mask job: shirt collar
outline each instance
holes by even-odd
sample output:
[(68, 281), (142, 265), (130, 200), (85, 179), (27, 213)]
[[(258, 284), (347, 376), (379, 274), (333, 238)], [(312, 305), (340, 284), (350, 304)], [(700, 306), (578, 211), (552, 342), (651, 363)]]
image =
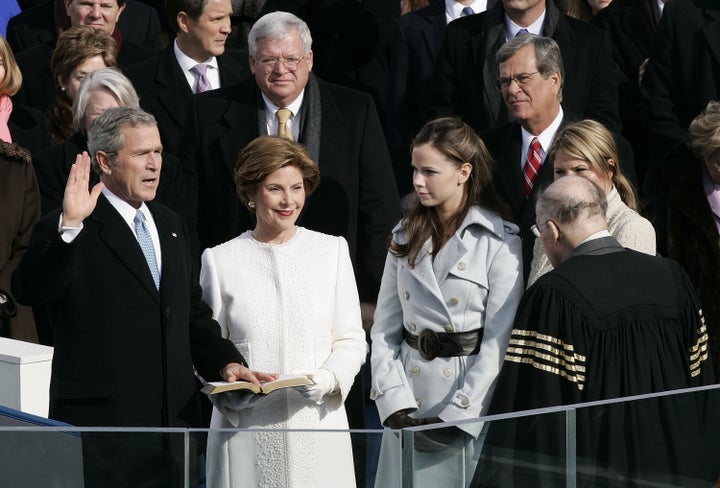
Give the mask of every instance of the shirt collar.
[(174, 40), (173, 47), (174, 53), (177, 61), (183, 71), (189, 71), (198, 64), (207, 64), (209, 68), (218, 69), (217, 59), (213, 56), (200, 63), (191, 58), (181, 51), (177, 43), (177, 39)]
[(475, 14), (485, 11), (487, 8), (487, 0), (476, 0), (468, 5), (464, 5), (456, 0), (445, 0), (445, 7), (446, 21), (449, 22), (458, 18), (459, 18), (464, 7), (471, 7)]
[[(514, 23), (505, 13), (505, 24), (506, 40), (510, 40), (517, 36), (518, 32), (524, 28)], [(546, 14), (546, 10), (544, 10), (540, 16), (533, 23), (526, 27), (523, 27), (531, 34), (542, 35), (544, 21)]]
[(151, 220), (152, 216), (146, 204), (143, 202), (140, 207), (136, 209), (116, 195), (105, 186), (102, 191), (102, 192), (109, 202), (121, 216), (126, 223), (132, 228), (134, 229), (134, 219), (138, 210), (142, 211), (146, 220)]
[[(562, 122), (564, 113), (561, 105), (559, 111), (556, 117), (546, 129), (538, 135), (530, 134), (528, 131), (521, 127), (522, 141), (522, 147), (524, 152), (526, 153), (531, 141), (535, 137), (537, 137), (543, 150), (543, 161), (547, 153)], [(526, 154), (522, 156), (524, 161)]]
[(292, 118), (294, 119), (299, 112), (303, 102), (304, 98), (304, 93), (305, 89), (303, 89), (300, 94), (295, 100), (285, 107), (279, 107), (272, 102), (265, 94), (261, 92), (262, 97), (265, 105), (266, 115), (269, 119), (270, 117), (274, 118), (275, 112), (281, 108), (288, 108), (293, 114)]

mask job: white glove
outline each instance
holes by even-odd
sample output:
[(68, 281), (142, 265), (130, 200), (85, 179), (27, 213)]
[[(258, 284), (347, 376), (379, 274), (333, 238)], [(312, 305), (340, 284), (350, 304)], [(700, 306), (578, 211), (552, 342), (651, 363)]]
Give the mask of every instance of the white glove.
[(313, 370), (298, 371), (293, 374), (302, 374), (310, 377), (315, 384), (296, 387), (297, 391), (306, 398), (314, 402), (319, 405), (323, 403), (326, 395), (332, 395), (339, 392), (339, 384), (333, 372), (326, 369), (311, 369)]

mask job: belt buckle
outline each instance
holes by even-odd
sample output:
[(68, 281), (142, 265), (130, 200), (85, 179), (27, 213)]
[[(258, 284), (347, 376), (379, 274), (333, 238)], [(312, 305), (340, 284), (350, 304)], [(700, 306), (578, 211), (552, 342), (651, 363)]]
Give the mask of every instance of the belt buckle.
[(437, 356), (440, 349), (440, 339), (438, 335), (435, 331), (428, 329), (424, 329), (420, 334), (418, 338), (418, 349), (422, 358), (428, 361), (434, 360)]

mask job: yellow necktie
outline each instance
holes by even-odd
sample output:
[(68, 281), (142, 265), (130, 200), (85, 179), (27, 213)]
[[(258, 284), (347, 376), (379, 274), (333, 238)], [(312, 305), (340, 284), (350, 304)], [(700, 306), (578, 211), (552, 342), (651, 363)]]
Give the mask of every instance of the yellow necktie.
[(277, 135), (284, 138), (289, 140), (294, 141), (292, 133), (287, 123), (293, 113), (287, 108), (282, 108), (277, 111), (275, 115), (278, 121), (278, 131)]

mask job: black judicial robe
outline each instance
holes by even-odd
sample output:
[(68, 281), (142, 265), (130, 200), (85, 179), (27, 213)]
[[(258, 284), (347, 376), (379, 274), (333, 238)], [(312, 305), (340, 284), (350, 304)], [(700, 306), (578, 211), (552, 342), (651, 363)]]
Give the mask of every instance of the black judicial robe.
[[(572, 256), (530, 288), (521, 302), (490, 410), (493, 414), (588, 402), (710, 384), (714, 378), (707, 350), (707, 331), (701, 309), (688, 278), (676, 262), (624, 249), (610, 236), (583, 243)], [(706, 448), (707, 433), (718, 430), (706, 423), (708, 406), (719, 394), (694, 394), (577, 409), (577, 486), (638, 486), (636, 482), (662, 482), (674, 486), (708, 486), (706, 482), (717, 478), (717, 461)], [(472, 486), (565, 486), (566, 468), (565, 412), (492, 422)]]

